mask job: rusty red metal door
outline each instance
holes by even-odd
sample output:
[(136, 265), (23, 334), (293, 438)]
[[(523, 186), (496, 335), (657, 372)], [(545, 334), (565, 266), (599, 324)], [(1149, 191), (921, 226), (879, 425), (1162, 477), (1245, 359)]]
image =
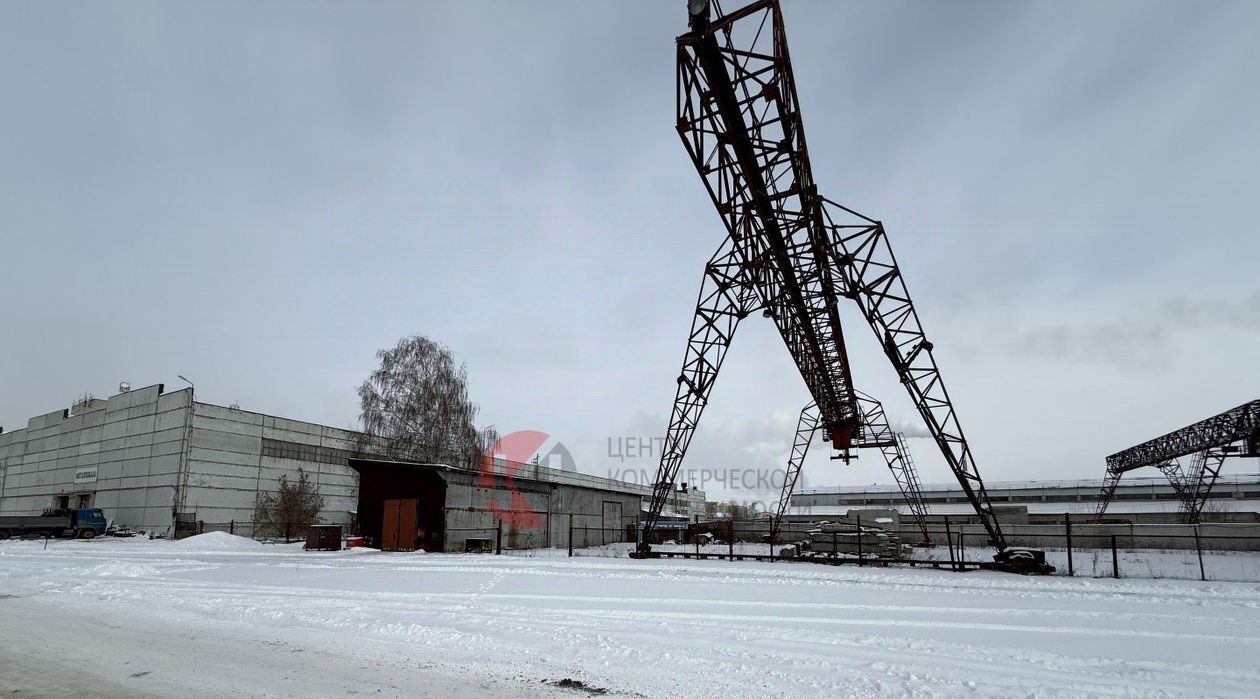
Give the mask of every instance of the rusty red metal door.
[(399, 500), (386, 500), (383, 504), (382, 529), (380, 546), (382, 551), (398, 551), (398, 526)]
[(386, 551), (415, 551), (416, 543), (418, 500), (413, 499), (384, 500), (381, 550)]
[(411, 551), (416, 550), (418, 500), (414, 499), (399, 500), (398, 529), (398, 551)]

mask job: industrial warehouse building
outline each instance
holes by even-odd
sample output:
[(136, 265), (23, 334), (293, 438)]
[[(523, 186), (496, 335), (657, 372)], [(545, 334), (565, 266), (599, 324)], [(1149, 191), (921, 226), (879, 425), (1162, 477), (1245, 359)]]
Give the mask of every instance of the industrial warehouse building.
[[(1103, 485), (1103, 480), (1078, 480), (1001, 482), (986, 483), (986, 489), (1000, 519), (1011, 522), (1036, 524), (1061, 520), (1065, 513), (1083, 517), (1095, 514)], [(1144, 524), (1174, 523), (1179, 521), (1180, 496), (1165, 477), (1130, 477), (1120, 481), (1104, 518), (1107, 522)], [(901, 492), (893, 486), (815, 488), (794, 494), (790, 501), (792, 515), (824, 516), (843, 512), (850, 508), (891, 507), (909, 513)], [(1201, 519), (1206, 522), (1260, 522), (1260, 477), (1237, 473), (1220, 478), (1211, 491)], [(922, 488), (925, 504), (932, 515), (950, 516), (952, 520), (964, 521), (975, 514), (964, 492), (955, 484), (925, 484)]]
[[(260, 492), (275, 492), (282, 476), (294, 479), (301, 468), (325, 498), (321, 522), (354, 528), (360, 506), (360, 470), (373, 482), (364, 514), (370, 521), (385, 499), (424, 498), (429, 546), (464, 551), (467, 539), (483, 540), (497, 531), (499, 518), (522, 526), (507, 526), (505, 544), (565, 546), (570, 514), (587, 544), (637, 521), (643, 500), (652, 488), (533, 464), (495, 463), (496, 474), (481, 474), (448, 466), (387, 463), (353, 459), (356, 432), (194, 401), (192, 388), (167, 393), (161, 384), (122, 392), (107, 399), (84, 399), (69, 408), (31, 418), (25, 428), (0, 433), (0, 515), (37, 514), (50, 507), (100, 507), (115, 524), (176, 536), (213, 527), (251, 536), (255, 505)], [(669, 507), (683, 517), (703, 512), (702, 491), (676, 492)], [(390, 491), (401, 483), (411, 490)]]

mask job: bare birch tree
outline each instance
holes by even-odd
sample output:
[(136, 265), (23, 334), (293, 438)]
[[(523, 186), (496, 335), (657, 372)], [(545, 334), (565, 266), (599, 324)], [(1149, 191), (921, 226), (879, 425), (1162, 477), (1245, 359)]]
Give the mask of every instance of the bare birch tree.
[(369, 455), (419, 463), (440, 463), (475, 468), (483, 455), (497, 437), (492, 428), (480, 433), (474, 425), (479, 408), (468, 397), (466, 368), (462, 365), (457, 366), (449, 348), (421, 335), (402, 338), (395, 347), (377, 352), (381, 364), (358, 389), (361, 405), (360, 421), (363, 434), (359, 449)]

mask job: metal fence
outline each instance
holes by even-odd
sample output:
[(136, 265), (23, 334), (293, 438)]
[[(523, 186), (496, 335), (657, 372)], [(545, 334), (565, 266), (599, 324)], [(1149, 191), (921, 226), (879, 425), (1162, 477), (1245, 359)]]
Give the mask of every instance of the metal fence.
[[(922, 528), (903, 526), (882, 527), (858, 521), (840, 522), (855, 527), (852, 532), (824, 532), (818, 525), (786, 524), (772, 536), (768, 520), (703, 522), (690, 524), (653, 544), (653, 550), (665, 557), (736, 560), (801, 560), (834, 565), (927, 567), (957, 571), (977, 570), (991, 564), (997, 551), (986, 534), (944, 523), (928, 528), (926, 540)], [(1083, 524), (1066, 519), (1061, 527), (1038, 527), (1035, 535), (1024, 534), (1011, 537), (1011, 545), (1041, 548), (1058, 576), (1154, 579), (1177, 579), (1238, 582), (1260, 582), (1260, 536), (1220, 533), (1221, 527), (1174, 525), (1110, 527), (1130, 533), (1109, 533), (1106, 525)]]
[[(858, 520), (850, 523), (861, 533), (823, 532), (818, 525), (789, 523), (772, 534), (768, 520), (731, 521), (718, 520), (659, 528), (653, 550), (663, 556), (702, 559), (780, 561), (789, 558), (833, 565), (929, 567), (957, 571), (977, 570), (991, 563), (996, 552), (985, 532), (974, 531), (975, 525), (950, 525), (949, 521), (928, 528), (926, 540), (922, 529), (905, 526), (880, 526)], [(1097, 525), (1066, 520), (1059, 526), (1023, 527), (1036, 533), (1018, 533), (1021, 527), (1011, 527), (1010, 544), (1042, 549), (1057, 575), (1102, 578), (1179, 579), (1230, 582), (1260, 582), (1260, 535), (1222, 533), (1222, 525)], [(446, 537), (462, 540), (461, 552), (536, 557), (624, 557), (636, 547), (638, 524), (615, 527), (576, 526), (570, 520), (567, 529), (555, 533), (552, 546), (511, 547), (501, 521), (492, 527), (446, 529)], [(307, 532), (295, 528), (286, 535), (255, 531), (251, 522), (208, 523), (199, 521), (183, 530), (189, 535), (217, 531), (243, 536), (280, 541), (303, 541)]]
[[(1179, 579), (1231, 582), (1260, 582), (1260, 537), (1203, 533), (1195, 526), (1192, 532), (1184, 534), (1164, 533), (1154, 536), (1148, 533), (1128, 534), (1074, 534), (1069, 527), (1061, 534), (1038, 534), (1038, 549), (1045, 551), (1047, 562), (1056, 567), (1055, 574), (1065, 576), (1158, 579)], [(990, 561), (996, 551), (986, 535), (960, 532), (951, 533), (937, 532), (939, 545), (917, 552), (920, 557), (954, 561), (963, 566)]]

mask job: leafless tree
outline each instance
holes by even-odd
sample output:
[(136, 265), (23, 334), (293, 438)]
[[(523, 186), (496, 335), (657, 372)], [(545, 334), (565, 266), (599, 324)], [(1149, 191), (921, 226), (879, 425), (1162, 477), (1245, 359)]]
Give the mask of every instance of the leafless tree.
[(317, 522), (326, 500), (319, 494), (318, 486), (310, 480), (305, 471), (299, 468), (297, 481), (290, 481), (285, 475), (280, 477), (278, 490), (274, 493), (261, 491), (257, 497), (254, 519), (255, 535), (263, 534), (282, 535), (286, 537), (303, 535), (306, 529)]
[(479, 432), (474, 424), (479, 409), (468, 397), (466, 367), (457, 364), (448, 348), (421, 335), (402, 338), (395, 347), (377, 352), (381, 364), (358, 389), (361, 403), (360, 419), (363, 435), (358, 446), (360, 451), (373, 456), (422, 463), (440, 463), (475, 468), (497, 437), (492, 427)]

